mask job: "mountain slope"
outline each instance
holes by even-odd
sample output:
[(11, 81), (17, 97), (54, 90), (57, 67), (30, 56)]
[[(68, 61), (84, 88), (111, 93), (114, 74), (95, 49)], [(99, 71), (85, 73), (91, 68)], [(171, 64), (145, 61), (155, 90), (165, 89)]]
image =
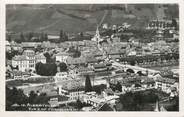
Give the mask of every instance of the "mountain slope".
[[(173, 17), (178, 17), (178, 6), (174, 5), (162, 6), (150, 4), (148, 5), (144, 4), (136, 5), (132, 4), (125, 8), (125, 5), (92, 5), (88, 4), (84, 5), (80, 4), (76, 5), (50, 5), (46, 4), (44, 5), (7, 5), (6, 17), (6, 21), (7, 29), (15, 32), (34, 31), (40, 32), (42, 31), (52, 33), (58, 33), (60, 29), (64, 29), (65, 31), (72, 32), (79, 32), (89, 30), (95, 30), (97, 24), (99, 24), (106, 11), (106, 15), (102, 23), (118, 24), (122, 24), (123, 22), (127, 22), (133, 25), (134, 28), (142, 28), (147, 25), (148, 19), (154, 19), (158, 18), (158, 14), (164, 14), (160, 16), (166, 16), (170, 18)], [(167, 9), (171, 7), (173, 9)]]

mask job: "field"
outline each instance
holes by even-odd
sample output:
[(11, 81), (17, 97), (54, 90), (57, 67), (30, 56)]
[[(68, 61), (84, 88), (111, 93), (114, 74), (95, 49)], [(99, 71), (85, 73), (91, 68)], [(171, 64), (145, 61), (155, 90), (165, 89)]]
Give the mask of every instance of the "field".
[(6, 86), (11, 87), (21, 86), (25, 85), (34, 84), (38, 84), (45, 83), (54, 82), (53, 78), (35, 78), (37, 79), (33, 78), (35, 79), (32, 78), (31, 80), (31, 78), (27, 80), (19, 80), (21, 79), (17, 80), (7, 81), (6, 84)]

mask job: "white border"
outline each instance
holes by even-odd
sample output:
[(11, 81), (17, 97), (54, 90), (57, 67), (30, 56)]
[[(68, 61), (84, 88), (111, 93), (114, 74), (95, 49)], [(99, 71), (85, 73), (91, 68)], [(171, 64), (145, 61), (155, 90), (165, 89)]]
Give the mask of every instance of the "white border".
[[(43, 117), (54, 116), (66, 117), (70, 116), (79, 117), (84, 116), (91, 117), (95, 116), (99, 117), (104, 116), (110, 116), (108, 117), (115, 116), (123, 117), (121, 116), (136, 117), (134, 116), (143, 117), (147, 117), (148, 116), (153, 117), (157, 116), (164, 117), (184, 117), (184, 66), (183, 60), (184, 49), (183, 51), (184, 45), (183, 39), (184, 35), (184, 1), (182, 0), (74, 0), (25, 0), (1, 0), (0, 3), (0, 97), (1, 95), (0, 102), (0, 115), (7, 116), (18, 116), (16, 117), (25, 116), (31, 117), (34, 116), (45, 116)], [(5, 111), (5, 60), (5, 11), (5, 5), (8, 4), (91, 4), (89, 3), (102, 4), (113, 4), (117, 3), (121, 4), (126, 3), (133, 4), (138, 3), (136, 4), (143, 3), (157, 3), (155, 4), (164, 3), (177, 3), (179, 4), (179, 8), (180, 14), (179, 13), (180, 31), (180, 82), (180, 112), (135, 112), (131, 111), (127, 112), (29, 112), (9, 112)]]

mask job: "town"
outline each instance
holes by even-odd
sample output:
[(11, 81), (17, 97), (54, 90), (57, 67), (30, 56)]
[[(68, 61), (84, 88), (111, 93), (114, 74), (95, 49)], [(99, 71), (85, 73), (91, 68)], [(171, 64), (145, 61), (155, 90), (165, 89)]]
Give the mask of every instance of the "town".
[[(137, 29), (131, 24), (127, 22), (123, 22), (120, 24), (109, 24), (104, 21), (107, 10), (105, 10), (104, 16), (96, 26), (96, 30), (87, 30), (83, 32), (73, 33), (66, 32), (63, 29), (59, 30), (57, 34), (52, 34), (45, 32), (14, 32), (10, 30), (6, 30), (6, 110), (11, 111), (157, 111), (179, 111), (179, 24), (179, 18), (167, 19), (149, 19), (147, 26), (143, 29)], [(74, 15), (69, 14), (71, 18), (75, 18)], [(125, 4), (125, 10), (129, 9)], [(63, 10), (58, 12), (65, 14)]]

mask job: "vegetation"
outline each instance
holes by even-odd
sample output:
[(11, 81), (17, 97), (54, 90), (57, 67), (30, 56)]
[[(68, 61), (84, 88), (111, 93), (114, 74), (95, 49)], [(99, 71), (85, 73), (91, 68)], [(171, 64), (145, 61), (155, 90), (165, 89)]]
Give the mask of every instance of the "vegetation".
[(68, 69), (66, 63), (62, 62), (60, 63), (59, 64), (60, 72), (64, 72), (68, 71)]
[(6, 51), (6, 58), (7, 60), (11, 60), (14, 56), (19, 55), (23, 54), (22, 53), (22, 52), (15, 50), (11, 50), (10, 52)]
[(85, 86), (85, 92), (91, 92), (92, 91), (92, 87), (91, 82), (89, 75), (86, 75)]
[(45, 53), (44, 54), (45, 58), (46, 56), (46, 63), (53, 63), (55, 61), (52, 59), (52, 55), (47, 52)]
[(144, 105), (150, 103), (154, 103), (158, 100), (158, 96), (153, 92), (151, 91), (147, 93), (141, 92), (136, 92), (134, 93), (130, 92), (123, 95), (120, 95), (120, 102), (123, 106), (122, 110), (125, 111), (139, 111), (143, 110)]
[(117, 82), (117, 84), (110, 84), (110, 88), (114, 91), (117, 91), (122, 92), (122, 86), (120, 82)]
[(93, 92), (94, 90), (97, 94), (101, 94), (101, 93), (105, 88), (106, 90), (106, 85), (102, 84), (101, 85), (97, 85), (93, 86)]
[(57, 72), (57, 65), (54, 63), (48, 63), (44, 64), (40, 62), (36, 64), (35, 68), (36, 72), (38, 75), (47, 76), (54, 76)]
[(37, 84), (41, 83), (45, 83), (52, 82), (55, 80), (51, 78), (42, 78), (38, 77), (40, 78), (31, 78), (27, 80), (22, 80), (18, 79), (20, 80), (7, 81), (6, 84), (6, 85), (10, 87), (21, 86), (24, 84), (31, 83), (35, 84), (39, 83)]
[(68, 52), (71, 53), (72, 53), (73, 57), (76, 58), (80, 57), (81, 56), (81, 52), (77, 49), (79, 48), (74, 48), (74, 46), (70, 47)]
[(65, 32), (62, 30), (60, 30), (60, 37), (59, 42), (63, 42), (68, 41), (68, 37), (66, 33), (67, 32)]
[(42, 93), (39, 95), (33, 91), (30, 92), (29, 96), (26, 96), (21, 89), (16, 89), (15, 87), (12, 89), (11, 89), (7, 87), (6, 88), (6, 110), (9, 111), (24, 111), (28, 110), (28, 106), (25, 105), (30, 104), (47, 104), (48, 102), (48, 98), (46, 94), (44, 93)]
[(171, 105), (167, 107), (167, 110), (170, 111), (179, 111), (179, 96), (174, 97), (170, 102), (171, 102)]

